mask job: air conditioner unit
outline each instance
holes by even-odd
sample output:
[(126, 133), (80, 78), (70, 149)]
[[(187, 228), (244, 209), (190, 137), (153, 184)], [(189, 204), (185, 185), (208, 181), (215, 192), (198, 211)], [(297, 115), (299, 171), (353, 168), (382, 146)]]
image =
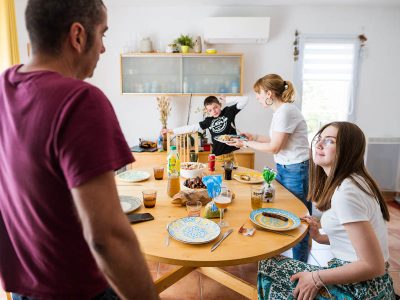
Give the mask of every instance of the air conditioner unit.
[(204, 30), (204, 39), (206, 43), (215, 44), (239, 44), (244, 43), (257, 44), (266, 43), (269, 36), (270, 17), (211, 17), (206, 19), (206, 22)]

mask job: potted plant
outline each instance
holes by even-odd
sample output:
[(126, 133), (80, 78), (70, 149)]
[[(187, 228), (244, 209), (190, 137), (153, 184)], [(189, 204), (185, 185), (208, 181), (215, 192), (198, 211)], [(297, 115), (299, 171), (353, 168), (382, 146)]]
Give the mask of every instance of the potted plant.
[(174, 43), (179, 44), (181, 47), (181, 52), (183, 53), (187, 53), (189, 52), (189, 48), (193, 48), (194, 45), (193, 42), (192, 38), (190, 36), (181, 34), (178, 38), (174, 40)]

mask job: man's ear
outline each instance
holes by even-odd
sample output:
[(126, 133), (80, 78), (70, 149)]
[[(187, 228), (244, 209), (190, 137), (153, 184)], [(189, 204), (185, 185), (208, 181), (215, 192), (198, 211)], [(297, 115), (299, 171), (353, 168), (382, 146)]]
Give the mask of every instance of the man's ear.
[(79, 53), (83, 53), (85, 50), (86, 45), (87, 41), (87, 34), (85, 29), (82, 25), (81, 23), (75, 22), (70, 27), (69, 36), (69, 40), (71, 47), (77, 51)]

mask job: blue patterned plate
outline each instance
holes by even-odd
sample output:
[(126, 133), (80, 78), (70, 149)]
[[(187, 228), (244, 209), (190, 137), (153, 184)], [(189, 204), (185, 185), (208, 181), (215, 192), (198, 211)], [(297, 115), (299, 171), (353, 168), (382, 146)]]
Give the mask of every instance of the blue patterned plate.
[(139, 208), (140, 207), (142, 203), (140, 199), (137, 197), (125, 195), (120, 195), (119, 197), (121, 206), (124, 213), (129, 213)]
[[(297, 228), (300, 224), (300, 220), (297, 216), (290, 212), (284, 210), (272, 208), (261, 208), (256, 210), (255, 210), (250, 213), (250, 219), (254, 224), (258, 226), (269, 230), (280, 231), (286, 231), (291, 230)], [(263, 212), (278, 214), (279, 215), (287, 218), (289, 221), (284, 221), (279, 219), (267, 216), (262, 215)]]
[(187, 217), (179, 219), (172, 222), (168, 225), (167, 230), (170, 236), (176, 240), (184, 243), (191, 244), (200, 244), (207, 243), (213, 240), (219, 236), (220, 232), (220, 227), (215, 223), (211, 220), (199, 217)]
[(137, 182), (145, 180), (149, 178), (150, 176), (151, 175), (147, 172), (143, 171), (127, 170), (129, 171), (126, 171), (117, 175), (117, 176), (119, 179), (119, 180), (127, 182)]

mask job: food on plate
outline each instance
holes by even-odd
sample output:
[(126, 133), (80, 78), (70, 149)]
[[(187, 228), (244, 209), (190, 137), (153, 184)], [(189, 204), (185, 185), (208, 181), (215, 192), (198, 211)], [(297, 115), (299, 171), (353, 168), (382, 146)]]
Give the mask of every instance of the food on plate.
[(202, 181), (201, 177), (197, 176), (196, 178), (189, 178), (184, 181), (183, 184), (185, 186), (192, 189), (205, 189), (206, 187)]
[(212, 200), (208, 195), (208, 194), (207, 190), (188, 190), (184, 191), (181, 191), (173, 196), (171, 203), (177, 205), (185, 206), (187, 201), (199, 201), (204, 205), (211, 201)]
[(181, 163), (181, 169), (188, 170), (197, 170), (205, 168), (205, 165), (201, 163), (193, 162), (184, 162), (186, 163)]
[(240, 175), (240, 179), (246, 181), (250, 181), (251, 179), (252, 178), (248, 175)]
[(277, 219), (287, 222), (288, 220), (289, 219), (281, 215), (273, 213), (267, 212), (262, 212), (262, 215), (265, 216), (266, 216)]
[(152, 148), (156, 148), (157, 146), (157, 144), (156, 143), (151, 141), (143, 140), (139, 138), (140, 143), (140, 147), (143, 148), (147, 149)]

